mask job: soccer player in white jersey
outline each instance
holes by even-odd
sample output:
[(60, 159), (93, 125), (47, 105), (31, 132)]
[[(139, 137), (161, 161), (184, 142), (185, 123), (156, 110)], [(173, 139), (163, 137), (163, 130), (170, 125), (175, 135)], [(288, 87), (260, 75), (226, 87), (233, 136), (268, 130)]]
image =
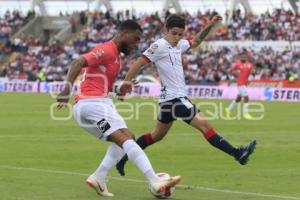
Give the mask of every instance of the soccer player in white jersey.
[(107, 42), (98, 45), (90, 52), (84, 54), (70, 64), (69, 70), (66, 79), (67, 84), (57, 98), (59, 108), (65, 107), (71, 93), (72, 86), (77, 76), (82, 72), (83, 78), (80, 84), (80, 93), (76, 96), (76, 100), (73, 109), (73, 115), (78, 125), (97, 138), (106, 141), (112, 142), (108, 149), (104, 158), (99, 166), (93, 174), (89, 176), (86, 182), (89, 186), (96, 190), (99, 195), (106, 196), (114, 196), (108, 190), (105, 181), (108, 172), (126, 153), (131, 160), (147, 178), (152, 187), (159, 193), (163, 191), (166, 187), (173, 187), (181, 180), (180, 176), (173, 177), (169, 180), (162, 181), (154, 172), (150, 162), (142, 149), (137, 145), (131, 132), (127, 127), (125, 122), (116, 110), (111, 99), (109, 98), (108, 93), (112, 91), (112, 87), (118, 75), (120, 68), (120, 52), (127, 54), (136, 48), (142, 33), (142, 28), (134, 21), (128, 20), (121, 23), (119, 31), (113, 39)]
[[(184, 73), (182, 63), (182, 54), (192, 48), (197, 48), (214, 26), (223, 19), (217, 15), (213, 17), (205, 29), (198, 33), (192, 41), (183, 39), (185, 28), (185, 18), (175, 14), (168, 17), (165, 24), (164, 37), (154, 42), (132, 66), (128, 72), (123, 82), (119, 88), (119, 94), (122, 96), (132, 91), (133, 86), (130, 81), (136, 76), (142, 66), (144, 66), (151, 62), (155, 64), (162, 84), (161, 94), (159, 101), (160, 111), (154, 131), (145, 134), (139, 137), (136, 141), (143, 149), (152, 144), (161, 140), (168, 132), (176, 118), (182, 118), (186, 123), (202, 132), (204, 136), (211, 145), (219, 149), (233, 157), (242, 165), (246, 164), (249, 157), (254, 151), (256, 144), (255, 140), (251, 141), (246, 147), (235, 148), (227, 141), (216, 133), (211, 124), (207, 121), (205, 117), (187, 97)], [(120, 162), (115, 166), (121, 175), (125, 175), (124, 166), (127, 160), (125, 155)]]

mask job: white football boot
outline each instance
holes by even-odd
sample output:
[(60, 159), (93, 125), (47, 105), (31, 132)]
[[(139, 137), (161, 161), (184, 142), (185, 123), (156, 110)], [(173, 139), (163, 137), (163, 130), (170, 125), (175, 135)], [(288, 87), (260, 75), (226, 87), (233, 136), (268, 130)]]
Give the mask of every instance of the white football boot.
[(164, 180), (152, 183), (151, 184), (151, 185), (156, 192), (159, 193), (163, 192), (166, 188), (171, 187), (173, 187), (177, 185), (181, 180), (181, 176), (176, 176), (172, 177), (168, 180)]
[(99, 180), (98, 181), (94, 175), (93, 173), (92, 175), (90, 175), (86, 181), (86, 184), (90, 187), (94, 189), (97, 193), (99, 195), (106, 197), (112, 197), (115, 195), (109, 192), (108, 191), (105, 181)]

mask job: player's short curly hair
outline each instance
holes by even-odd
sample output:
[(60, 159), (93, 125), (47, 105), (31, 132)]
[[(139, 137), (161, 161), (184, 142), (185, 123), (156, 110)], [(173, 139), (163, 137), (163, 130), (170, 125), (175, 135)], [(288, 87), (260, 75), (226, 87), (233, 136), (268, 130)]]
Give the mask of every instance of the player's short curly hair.
[(144, 32), (143, 31), (141, 27), (136, 21), (132, 20), (127, 20), (123, 21), (119, 26), (119, 30), (121, 31), (126, 30), (134, 30), (132, 31), (139, 30), (140, 32)]
[(185, 28), (185, 18), (177, 14), (173, 14), (169, 16), (166, 20), (165, 27), (168, 29), (170, 29), (174, 27), (183, 28)]

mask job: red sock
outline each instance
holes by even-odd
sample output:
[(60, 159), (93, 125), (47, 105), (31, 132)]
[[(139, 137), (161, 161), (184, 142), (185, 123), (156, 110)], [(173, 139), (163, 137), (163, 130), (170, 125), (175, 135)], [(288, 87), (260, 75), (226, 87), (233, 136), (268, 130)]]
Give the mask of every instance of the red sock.
[(154, 141), (152, 137), (151, 133), (147, 133), (143, 135), (145, 136), (144, 137), (148, 145), (150, 145), (154, 143)]
[(204, 134), (205, 139), (208, 140), (215, 135), (216, 135), (216, 132), (213, 128), (209, 130)]
[(148, 146), (154, 143), (154, 141), (152, 137), (151, 133), (147, 133), (143, 135), (141, 135), (138, 139), (137, 137), (136, 143), (143, 149), (144, 149)]

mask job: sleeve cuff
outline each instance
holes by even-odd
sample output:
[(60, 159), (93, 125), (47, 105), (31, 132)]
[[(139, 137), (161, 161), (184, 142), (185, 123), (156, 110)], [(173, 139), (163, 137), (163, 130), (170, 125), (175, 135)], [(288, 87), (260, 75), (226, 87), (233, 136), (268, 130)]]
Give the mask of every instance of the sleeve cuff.
[(91, 66), (94, 64), (90, 62), (93, 60), (93, 59), (90, 53), (86, 53), (87, 54), (80, 55), (85, 59), (86, 63), (86, 66)]
[(147, 56), (143, 54), (141, 57), (148, 63), (152, 62), (151, 61)]

